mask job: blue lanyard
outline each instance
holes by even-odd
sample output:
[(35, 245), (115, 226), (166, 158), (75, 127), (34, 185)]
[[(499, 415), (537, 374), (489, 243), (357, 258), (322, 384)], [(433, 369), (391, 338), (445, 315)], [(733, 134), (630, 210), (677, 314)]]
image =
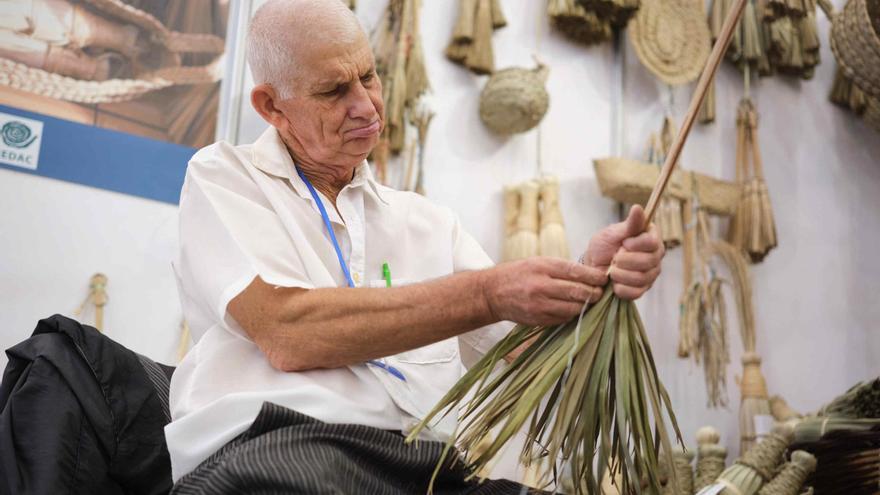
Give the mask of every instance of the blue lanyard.
[[(340, 247), (336, 237), (326, 210), (317, 192), (302, 170), (296, 167), (297, 173), (307, 187), (312, 197), (317, 205), (331, 240), (341, 268), (346, 278), (349, 288), (355, 288), (355, 284), (352, 278), (348, 267), (342, 255)], [(405, 376), (398, 369), (379, 360), (371, 360), (367, 362), (386, 371), (402, 381), (406, 382)]]

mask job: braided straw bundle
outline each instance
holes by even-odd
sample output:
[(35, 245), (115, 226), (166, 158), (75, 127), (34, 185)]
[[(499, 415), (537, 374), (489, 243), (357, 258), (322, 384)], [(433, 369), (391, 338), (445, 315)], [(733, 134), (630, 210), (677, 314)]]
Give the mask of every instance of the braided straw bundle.
[(643, 0), (641, 6), (629, 25), (629, 37), (641, 62), (662, 81), (671, 85), (685, 84), (696, 79), (708, 56), (710, 48), (710, 33), (703, 16), (702, 6), (694, 0)]
[(714, 427), (701, 427), (697, 432), (697, 441), (698, 445), (696, 470), (694, 482), (694, 492), (697, 493), (705, 487), (711, 485), (725, 469), (725, 463), (727, 455), (727, 449), (720, 444), (720, 434)]
[(880, 21), (872, 22), (872, 17), (876, 19), (880, 18), (880, 0), (849, 0), (843, 10), (833, 17), (831, 33), (831, 47), (844, 74), (849, 78), (863, 91), (873, 97), (880, 98)]
[(726, 469), (719, 477), (717, 481), (726, 487), (719, 493), (723, 495), (755, 495), (765, 483), (772, 479), (777, 467), (783, 460), (782, 455), (792, 440), (793, 434), (791, 426), (783, 425), (777, 425), (770, 434), (764, 440), (748, 450), (731, 466)]
[(816, 458), (811, 454), (802, 450), (797, 450), (792, 453), (790, 462), (785, 463), (780, 473), (768, 483), (762, 487), (758, 494), (761, 495), (798, 495), (807, 477), (816, 469), (817, 463)]
[(539, 65), (534, 69), (512, 68), (505, 69), (492, 74), (481, 93), (479, 110), (481, 119), (486, 126), (495, 133), (506, 135), (524, 132), (533, 128), (542, 120), (549, 106), (549, 96), (545, 88), (545, 83), (548, 73), (546, 66)]
[[(673, 451), (672, 460), (672, 465), (675, 472), (675, 478), (676, 482), (671, 482), (672, 478), (664, 485), (661, 491), (661, 495), (693, 495), (694, 491), (694, 475), (692, 467), (692, 462), (694, 458), (694, 453), (690, 451), (686, 451), (679, 448)], [(661, 462), (661, 470), (667, 464)]]

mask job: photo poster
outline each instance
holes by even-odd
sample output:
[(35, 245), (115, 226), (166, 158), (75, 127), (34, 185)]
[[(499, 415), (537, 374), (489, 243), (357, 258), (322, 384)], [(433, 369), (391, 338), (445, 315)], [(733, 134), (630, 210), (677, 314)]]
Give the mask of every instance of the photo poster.
[(188, 160), (197, 149), (214, 142), (219, 105), (220, 83), (230, 0), (23, 0), (0, 3), (0, 168), (54, 178), (174, 204), (178, 202)]

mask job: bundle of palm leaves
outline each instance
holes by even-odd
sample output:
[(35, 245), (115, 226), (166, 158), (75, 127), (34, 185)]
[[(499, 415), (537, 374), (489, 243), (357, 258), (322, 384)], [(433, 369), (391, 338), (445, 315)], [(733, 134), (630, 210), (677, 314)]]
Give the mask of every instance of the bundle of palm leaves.
[(822, 409), (819, 414), (825, 416), (831, 416), (851, 418), (880, 418), (880, 377), (867, 382), (861, 382), (855, 385), (842, 395), (836, 398)]
[[(660, 381), (645, 331), (634, 302), (619, 299), (609, 284), (600, 300), (592, 306), (585, 305), (578, 318), (550, 328), (519, 325), (470, 369), (409, 435), (410, 442), (439, 415), (454, 414), (459, 416), (460, 426), (447, 444), (447, 453), (456, 443), (467, 453), (485, 438), (492, 438), (491, 445), (475, 456), (465, 456), (474, 477), (528, 421), (527, 438), (521, 457), (523, 464), (542, 463), (542, 477), (555, 480), (560, 462), (569, 465), (576, 493), (597, 493), (599, 481), (609, 469), (620, 473), (619, 490), (624, 494), (641, 493), (643, 480), (654, 492), (662, 488), (657, 474), (659, 451), (673, 452), (667, 420), (681, 443), (681, 437), (667, 392)], [(650, 221), (668, 182), (712, 77), (716, 71), (745, 1), (737, 0), (725, 23), (725, 29), (707, 62), (681, 129), (672, 146), (646, 209), (646, 223)], [(526, 349), (497, 375), (492, 373), (497, 363), (513, 351), (528, 343)], [(678, 484), (668, 455), (668, 467), (674, 487)]]

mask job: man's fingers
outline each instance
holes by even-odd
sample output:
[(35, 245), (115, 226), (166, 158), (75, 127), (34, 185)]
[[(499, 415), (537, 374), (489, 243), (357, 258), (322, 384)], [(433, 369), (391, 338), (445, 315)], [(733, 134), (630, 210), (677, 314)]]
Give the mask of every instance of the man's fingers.
[(618, 283), (613, 283), (613, 289), (616, 295), (620, 298), (626, 300), (634, 300), (639, 298), (647, 291), (649, 287), (636, 287)]
[(581, 305), (588, 300), (592, 303), (602, 295), (602, 287), (561, 280), (554, 280), (548, 289), (547, 296), (555, 300), (559, 300), (569, 302), (575, 302)]
[(659, 274), (660, 268), (658, 266), (647, 271), (642, 271), (626, 270), (616, 265), (611, 268), (610, 275), (615, 284), (621, 284), (634, 287), (645, 287), (652, 284)]
[(652, 229), (636, 236), (625, 239), (622, 244), (623, 248), (632, 252), (653, 252), (661, 249), (662, 243), (655, 229)]
[(658, 250), (653, 252), (630, 252), (625, 249), (621, 249), (615, 257), (614, 265), (624, 270), (639, 271), (646, 271), (657, 267), (662, 259), (662, 252)]
[(552, 278), (573, 281), (592, 286), (604, 286), (607, 282), (607, 275), (603, 270), (571, 261), (555, 258), (544, 258), (548, 268), (548, 273)]
[(559, 301), (561, 300), (550, 300), (544, 304), (544, 311), (543, 324), (556, 324), (563, 323), (578, 315), (583, 305), (582, 303)]

